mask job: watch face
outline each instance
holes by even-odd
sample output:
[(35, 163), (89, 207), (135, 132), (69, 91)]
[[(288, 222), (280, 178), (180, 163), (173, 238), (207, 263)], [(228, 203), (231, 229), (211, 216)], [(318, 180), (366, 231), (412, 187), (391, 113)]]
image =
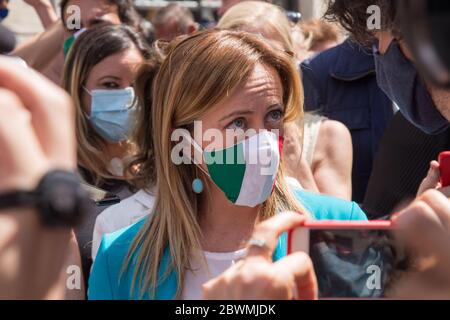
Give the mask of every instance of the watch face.
[(89, 200), (87, 193), (81, 187), (77, 177), (73, 173), (61, 171), (54, 171), (46, 175), (42, 180), (38, 187), (39, 203), (39, 207), (43, 223), (48, 226), (74, 227), (80, 222), (82, 213), (86, 211), (87, 204)]

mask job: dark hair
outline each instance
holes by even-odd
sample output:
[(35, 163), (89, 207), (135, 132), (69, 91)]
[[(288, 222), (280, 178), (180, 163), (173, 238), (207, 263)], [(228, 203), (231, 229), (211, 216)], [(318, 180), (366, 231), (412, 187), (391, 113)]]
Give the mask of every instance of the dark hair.
[(370, 6), (375, 5), (379, 7), (381, 11), (381, 30), (377, 31), (391, 31), (397, 37), (401, 37), (398, 26), (396, 1), (394, 0), (329, 0), (328, 8), (325, 14), (325, 18), (330, 21), (340, 23), (344, 29), (350, 33), (352, 38), (363, 45), (367, 45), (373, 43), (374, 39), (374, 31), (368, 29), (367, 22), (369, 17), (367, 10)]
[(62, 87), (70, 93), (75, 103), (76, 109), (76, 132), (78, 148), (78, 155), (79, 163), (90, 172), (93, 177), (91, 183), (99, 185), (107, 179), (111, 179), (111, 175), (107, 172), (107, 166), (104, 152), (101, 151), (105, 149), (105, 141), (100, 137), (86, 120), (82, 111), (81, 100), (82, 91), (88, 76), (94, 66), (101, 62), (105, 58), (136, 46), (143, 56), (145, 61), (152, 57), (152, 52), (140, 35), (134, 31), (131, 27), (124, 25), (101, 24), (90, 29), (81, 34), (74, 43), (68, 54), (64, 70)]

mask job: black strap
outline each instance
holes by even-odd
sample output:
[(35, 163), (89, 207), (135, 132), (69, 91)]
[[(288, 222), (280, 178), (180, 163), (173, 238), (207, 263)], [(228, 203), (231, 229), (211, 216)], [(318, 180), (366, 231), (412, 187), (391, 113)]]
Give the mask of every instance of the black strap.
[(37, 198), (35, 192), (29, 191), (14, 191), (12, 192), (8, 192), (0, 195), (0, 210), (5, 209), (23, 207), (35, 207)]

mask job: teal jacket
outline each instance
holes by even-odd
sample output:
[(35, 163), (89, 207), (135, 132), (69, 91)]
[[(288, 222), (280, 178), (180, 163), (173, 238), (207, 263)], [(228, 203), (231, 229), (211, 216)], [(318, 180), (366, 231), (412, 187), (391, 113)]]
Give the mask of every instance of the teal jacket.
[[(131, 293), (131, 287), (134, 271), (133, 264), (122, 273), (122, 267), (132, 242), (135, 237), (145, 222), (146, 218), (129, 227), (104, 236), (101, 243), (89, 280), (88, 298), (91, 300), (108, 300), (112, 299), (125, 300), (131, 299), (134, 300), (140, 298), (139, 290), (140, 286), (139, 281), (139, 277), (134, 289)], [(367, 217), (357, 204), (353, 202), (344, 201), (339, 199), (298, 190), (294, 193), (300, 201), (310, 213), (314, 216), (316, 220), (367, 220)], [(155, 299), (160, 300), (170, 300), (175, 298), (178, 278), (176, 272), (166, 273), (170, 262), (170, 256), (168, 248), (164, 253), (159, 270), (159, 281), (156, 290)], [(287, 235), (285, 234), (280, 237), (278, 245), (273, 257), (274, 261), (278, 260), (287, 255)], [(149, 295), (144, 295), (142, 299), (149, 299)]]

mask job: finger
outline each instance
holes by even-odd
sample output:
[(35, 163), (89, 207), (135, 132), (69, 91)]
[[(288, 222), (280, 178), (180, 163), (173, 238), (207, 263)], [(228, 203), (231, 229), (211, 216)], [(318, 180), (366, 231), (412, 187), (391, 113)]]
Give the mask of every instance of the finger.
[(302, 225), (305, 220), (305, 216), (301, 214), (292, 212), (285, 212), (287, 213), (282, 213), (257, 225), (251, 239), (265, 242), (266, 248), (262, 248), (254, 245), (249, 247), (248, 252), (248, 256), (262, 256), (271, 261), (272, 255), (278, 243), (278, 240), (281, 234)]
[[(398, 236), (402, 241), (409, 246), (418, 249), (420, 253), (428, 255), (436, 253), (440, 255), (448, 253), (448, 245), (449, 237), (448, 232), (440, 218), (441, 213), (438, 214), (428, 203), (419, 199), (393, 219), (394, 225), (396, 227)], [(437, 194), (445, 199), (446, 199), (443, 195), (436, 191), (429, 191)]]
[(441, 223), (446, 230), (450, 231), (450, 201), (442, 192), (438, 192), (433, 190), (430, 190), (419, 197), (419, 199), (423, 201), (431, 207), (431, 208), (439, 219)]
[(309, 256), (303, 252), (297, 252), (282, 259), (273, 264), (280, 274), (291, 274), (293, 277), (295, 282), (296, 294), (295, 298), (299, 300), (314, 300), (318, 299), (318, 288), (317, 279), (314, 271), (313, 264)]
[(20, 99), (12, 92), (4, 89), (0, 89), (0, 148), (1, 152), (0, 163), (0, 190), (4, 192), (8, 191), (12, 188), (16, 189), (18, 188), (27, 190), (35, 187), (34, 183), (45, 170), (44, 155), (35, 136), (31, 126), (30, 115), (21, 103)]
[(439, 163), (437, 161), (433, 161), (430, 163), (430, 167), (426, 177), (425, 177), (420, 186), (417, 195), (420, 195), (426, 191), (426, 190), (438, 188), (440, 179)]
[(45, 154), (57, 163), (63, 167), (74, 167), (76, 162), (74, 110), (69, 96), (61, 89), (42, 76), (35, 72), (15, 64), (11, 64), (8, 58), (0, 58), (0, 86), (14, 92), (19, 98), (27, 109), (31, 114), (33, 128)]

